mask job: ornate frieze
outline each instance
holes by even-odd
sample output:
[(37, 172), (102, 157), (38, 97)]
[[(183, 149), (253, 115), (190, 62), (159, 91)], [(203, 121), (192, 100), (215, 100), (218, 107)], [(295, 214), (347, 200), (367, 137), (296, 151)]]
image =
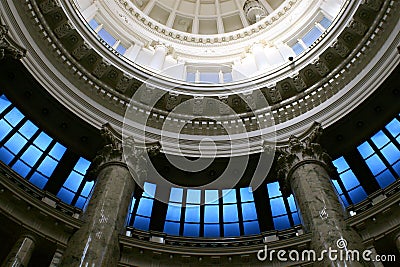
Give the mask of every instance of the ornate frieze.
[(6, 55), (10, 56), (15, 59), (20, 59), (25, 56), (26, 52), (26, 50), (22, 48), (13, 41), (8, 35), (8, 26), (4, 25), (0, 25), (0, 60), (4, 58)]

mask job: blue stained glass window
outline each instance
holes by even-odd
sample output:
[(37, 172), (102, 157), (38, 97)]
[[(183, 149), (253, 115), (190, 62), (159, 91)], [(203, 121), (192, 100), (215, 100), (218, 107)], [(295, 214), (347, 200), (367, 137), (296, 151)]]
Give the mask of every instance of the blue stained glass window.
[(204, 221), (206, 223), (218, 223), (219, 221), (219, 206), (217, 205), (207, 205), (205, 206)]
[(169, 200), (173, 202), (182, 202), (183, 194), (183, 189), (181, 188), (171, 188), (170, 194), (170, 198)]
[(359, 152), (364, 159), (373, 154), (374, 152), (373, 148), (367, 143), (369, 142), (365, 142), (363, 143), (359, 146), (357, 148)]
[(199, 235), (200, 225), (198, 224), (193, 224), (185, 223), (184, 226), (184, 235), (187, 236), (198, 237)]
[(236, 197), (236, 191), (233, 189), (229, 189), (225, 190), (222, 190), (223, 201), (224, 205), (226, 203), (235, 203), (237, 202)]
[(295, 225), (297, 225), (301, 224), (301, 222), (298, 212), (292, 214), (293, 220)]
[(151, 198), (154, 198), (156, 190), (156, 184), (149, 183), (145, 182), (144, 185), (144, 189), (143, 187), (144, 191), (143, 196)]
[(200, 190), (196, 190), (188, 189), (187, 192), (187, 203), (199, 204), (200, 202), (201, 192)]
[(367, 198), (367, 194), (366, 193), (362, 187), (358, 187), (351, 191), (349, 191), (349, 195), (351, 199), (355, 204), (360, 202), (366, 198)]
[(304, 43), (308, 46), (310, 46), (320, 37), (322, 33), (317, 27), (313, 27), (302, 39)]
[(240, 188), (240, 194), (241, 202), (247, 202), (254, 201), (254, 199), (252, 189), (251, 187), (247, 187), (245, 188)]
[(255, 204), (254, 202), (249, 202), (251, 203), (243, 203), (242, 206), (242, 211), (243, 219), (244, 221), (251, 220), (257, 220), (257, 216)]
[(342, 189), (340, 187), (338, 182), (336, 181), (338, 180), (332, 180), (332, 182), (334, 186), (338, 193), (338, 194), (342, 195), (340, 194), (343, 194)]
[(244, 234), (247, 235), (259, 234), (260, 232), (259, 225), (258, 221), (253, 221), (249, 222), (244, 222)]
[(319, 23), (326, 29), (331, 25), (331, 22), (328, 18), (324, 17)]
[(164, 227), (164, 232), (171, 235), (179, 235), (180, 225), (180, 223), (174, 222), (172, 222), (166, 221)]
[(281, 197), (273, 199), (270, 200), (271, 205), (272, 215), (275, 216), (281, 215), (286, 213), (286, 208), (284, 204), (283, 198)]
[(237, 206), (236, 204), (232, 204), (230, 205), (223, 205), (223, 221), (226, 222), (237, 222), (238, 220), (238, 213)]
[(188, 222), (200, 222), (200, 205), (188, 205), (186, 206), (185, 221)]
[(23, 126), (19, 129), (19, 132), (28, 139), (29, 139), (37, 132), (38, 128), (38, 127), (33, 124), (32, 122), (28, 121), (26, 121)]
[(206, 190), (205, 193), (205, 203), (208, 204), (218, 204), (218, 200), (219, 198), (218, 194), (218, 190)]
[(349, 190), (359, 185), (359, 182), (352, 171), (350, 170), (341, 174), (340, 177), (341, 178), (344, 185), (347, 190)]
[(88, 182), (90, 181), (86, 182), (84, 187), (83, 188), (81, 192), (81, 195), (85, 197), (88, 197), (94, 185), (94, 181), (92, 181)]
[(229, 224), (224, 224), (224, 234), (226, 237), (233, 236), (240, 236), (240, 231), (239, 224), (237, 223), (231, 223)]
[(389, 163), (390, 164), (392, 164), (396, 162), (400, 157), (400, 153), (396, 146), (392, 143), (390, 143), (381, 150), (382, 153), (386, 159)]
[(64, 202), (68, 204), (72, 204), (71, 203), (75, 195), (74, 193), (64, 188), (61, 188), (57, 195), (57, 197), (61, 199)]
[(383, 131), (378, 131), (375, 135), (371, 137), (371, 139), (379, 149), (383, 147), (385, 145), (390, 141), (388, 137), (385, 135)]
[(396, 118), (394, 119), (390, 122), (390, 123), (386, 125), (386, 129), (390, 132), (390, 135), (391, 133), (393, 137), (395, 137), (400, 134), (400, 123)]
[(50, 155), (55, 158), (55, 159), (60, 160), (61, 158), (64, 154), (66, 150), (66, 148), (62, 145), (58, 143), (56, 143), (49, 153), (49, 155)]
[(12, 129), (12, 127), (4, 120), (0, 120), (0, 140), (2, 140), (7, 136), (5, 135), (9, 134)]
[(137, 211), (137, 214), (140, 215), (146, 216), (150, 217), (151, 215), (153, 204), (153, 199), (143, 198), (143, 196), (140, 200)]
[(74, 170), (75, 170), (80, 173), (83, 174), (87, 173), (86, 172), (86, 171), (90, 165), (90, 161), (87, 160), (81, 157), (76, 164), (74, 168)]
[(31, 146), (27, 148), (27, 149), (21, 157), (21, 159), (29, 165), (32, 166), (35, 164), (43, 153), (43, 152), (38, 149), (34, 146)]
[(41, 172), (43, 174), (49, 177), (50, 177), (56, 167), (58, 163), (58, 162), (51, 158), (52, 157), (46, 156), (45, 158), (40, 165), (37, 170)]
[(68, 177), (64, 184), (64, 188), (65, 187), (75, 192), (77, 191), (83, 179), (83, 176), (74, 171), (72, 171)]
[(11, 105), (11, 102), (7, 99), (5, 95), (1, 95), (0, 98), (0, 113), (2, 113), (7, 107)]
[(366, 159), (366, 162), (373, 174), (376, 175), (384, 170), (386, 167), (380, 158), (376, 154), (370, 157), (371, 158)]
[(296, 55), (297, 55), (301, 54), (304, 50), (303, 45), (302, 47), (299, 43), (295, 43), (292, 47), (292, 48)]
[(5, 144), (5, 145), (9, 150), (15, 154), (17, 154), (27, 142), (27, 140), (20, 135), (21, 134), (15, 133)]
[(48, 180), (48, 178), (44, 177), (44, 176), (37, 172), (35, 172), (31, 177), (29, 180), (30, 182), (36, 186), (41, 189), (43, 189), (46, 184), (47, 184)]
[(169, 204), (168, 207), (167, 211), (166, 220), (179, 221), (180, 221), (181, 215), (181, 204)]
[(29, 172), (31, 169), (31, 168), (20, 160), (18, 160), (11, 168), (23, 177), (27, 177), (26, 176)]
[(147, 230), (149, 229), (150, 219), (151, 218), (142, 217), (137, 215), (135, 218), (133, 226), (135, 228), (143, 230)]
[(290, 224), (287, 214), (283, 216), (273, 218), (274, 225), (275, 229), (280, 230), (282, 230), (287, 229), (291, 227)]
[(281, 192), (280, 190), (279, 183), (277, 182), (273, 182), (275, 183), (271, 183), (267, 184), (268, 194), (270, 198), (275, 198), (273, 197), (281, 196)]
[(1, 148), (0, 149), (0, 160), (4, 162), (5, 164), (9, 164), (14, 157), (14, 156), (10, 151), (3, 147)]
[(340, 196), (340, 197), (345, 207), (349, 206), (349, 204), (345, 196), (343, 195)]
[(83, 197), (79, 196), (81, 197), (78, 197), (77, 202), (76, 200), (75, 206), (81, 209), (83, 209), (83, 208), (85, 204), (87, 199)]
[(294, 197), (292, 196), (294, 195), (291, 195), (287, 198), (291, 213), (292, 212), (298, 211), (297, 210), (297, 209)]
[(45, 150), (50, 144), (52, 140), (52, 138), (48, 136), (48, 135), (43, 132), (42, 131), (36, 139), (35, 138), (34, 144), (37, 145), (40, 149)]
[(400, 161), (398, 162), (392, 166), (395, 171), (397, 174), (398, 175), (400, 176)]
[(380, 174), (381, 175), (376, 176), (376, 179), (381, 188), (385, 188), (386, 187), (392, 183), (396, 180), (389, 170), (387, 170)]
[(205, 224), (204, 227), (204, 236), (207, 237), (219, 237), (220, 235), (220, 228), (219, 224)]
[(4, 117), (11, 125), (15, 127), (24, 117), (24, 116), (15, 106), (11, 111), (4, 116)]
[(346, 161), (345, 161), (344, 157), (339, 157), (339, 158), (333, 161), (334, 166), (337, 168), (338, 173), (342, 173), (344, 171), (350, 168)]
[(104, 29), (101, 29), (98, 33), (98, 34), (108, 45), (112, 46), (116, 43), (116, 39), (108, 32), (103, 28)]

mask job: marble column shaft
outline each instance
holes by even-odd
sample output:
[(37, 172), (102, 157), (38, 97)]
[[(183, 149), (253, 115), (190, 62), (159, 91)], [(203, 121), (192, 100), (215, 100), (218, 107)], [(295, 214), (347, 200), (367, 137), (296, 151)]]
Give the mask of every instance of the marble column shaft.
[[(278, 175), (283, 193), (287, 196), (292, 192), (296, 200), (306, 230), (312, 233), (311, 248), (316, 252), (317, 258), (321, 255), (323, 251), (338, 250), (331, 255), (338, 255), (337, 259), (332, 258), (326, 253), (322, 260), (313, 264), (313, 266), (372, 266), (362, 260), (362, 255), (364, 248), (360, 237), (345, 221), (346, 216), (344, 208), (340, 201), (331, 181), (336, 174), (330, 158), (322, 149), (320, 145), (316, 142), (322, 131), (319, 125), (304, 142), (293, 136), (290, 139), (289, 146), (286, 150), (281, 150), (281, 155), (278, 160), (279, 170)], [(346, 251), (351, 251), (358, 250), (360, 254), (360, 262), (354, 261), (346, 261)]]
[(83, 217), (84, 222), (81, 228), (73, 235), (69, 241), (60, 266), (70, 267), (77, 266), (94, 266), (98, 267), (102, 266), (106, 267), (117, 266), (120, 255), (120, 250), (118, 236), (124, 230), (126, 218), (135, 186), (134, 181), (126, 165), (123, 161), (121, 143), (115, 139), (109, 131), (103, 129), (103, 134), (108, 143), (94, 160), (88, 171), (89, 175), (97, 177), (93, 193)]
[(24, 267), (28, 266), (31, 257), (35, 247), (35, 241), (33, 237), (28, 235), (20, 237), (8, 255), (5, 261), (3, 262), (2, 267)]

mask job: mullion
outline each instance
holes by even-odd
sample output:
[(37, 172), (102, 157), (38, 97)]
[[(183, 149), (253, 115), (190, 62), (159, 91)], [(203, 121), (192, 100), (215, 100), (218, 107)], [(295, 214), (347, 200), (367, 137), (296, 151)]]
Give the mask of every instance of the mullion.
[(199, 235), (200, 237), (204, 237), (205, 214), (205, 190), (201, 190), (200, 208), (200, 230)]
[[(28, 138), (26, 143), (21, 149), (15, 156), (8, 165), (12, 167), (20, 158), (30, 146), (32, 146), (34, 141), (41, 132), (40, 130), (37, 130), (29, 140)], [(24, 135), (23, 137), (26, 139), (26, 138)], [(41, 152), (43, 151), (40, 148)]]
[[(37, 162), (32, 166), (32, 169), (31, 169), (26, 177), (28, 180), (31, 177), (40, 165), (57, 142), (54, 140), (52, 140), (48, 147), (44, 150), (42, 154), (39, 158)], [(48, 179), (50, 178), (48, 177), (47, 177)]]
[[(368, 142), (374, 150), (375, 152), (378, 156), (383, 162), (384, 164), (391, 173), (396, 179), (399, 179), (399, 177), (395, 171), (394, 170), (392, 166), (387, 160), (382, 153), (375, 144), (375, 143), (370, 140), (368, 140)], [(382, 173), (384, 172), (383, 170)]]
[(346, 196), (345, 197), (345, 198), (349, 204), (349, 205), (354, 203), (353, 202), (350, 197), (350, 195), (349, 195), (347, 190), (344, 185), (344, 183), (343, 183), (341, 178), (339, 177), (337, 180), (338, 184), (342, 191), (342, 195)]
[(290, 206), (288, 202), (287, 197), (283, 197), (284, 204), (286, 209), (289, 220), (289, 222), (292, 228), (294, 225), (294, 221), (292, 216), (292, 212), (290, 208)]
[[(11, 131), (0, 141), (0, 147), (3, 147), (8, 140), (18, 132), (18, 131), (28, 120), (25, 116), (15, 127), (11, 126), (11, 123), (10, 126), (13, 127)], [(7, 123), (9, 123), (8, 120)]]
[[(399, 151), (400, 149), (400, 145), (390, 132), (384, 127), (382, 130), (384, 133), (389, 139), (396, 147)], [(383, 147), (381, 148), (383, 148), (390, 144), (389, 142), (388, 144), (387, 144)]]
[(238, 189), (234, 189), (236, 192), (236, 204), (237, 208), (238, 218), (239, 225), (240, 235), (244, 235), (244, 228), (243, 215), (242, 204), (241, 206), (240, 190)]
[(14, 107), (13, 103), (12, 105), (11, 103), (4, 111), (0, 113), (0, 118), (3, 119), (4, 119), (5, 115), (7, 115)]
[(185, 189), (184, 191), (183, 189), (181, 210), (180, 224), (179, 231), (179, 235), (183, 236), (184, 230), (185, 219), (186, 207), (187, 189)]
[(84, 178), (78, 188), (76, 193), (71, 202), (71, 205), (75, 205), (80, 196), (83, 189), (86, 184), (87, 181), (86, 178)]
[(130, 220), (128, 223), (129, 226), (133, 226), (134, 221), (136, 216), (139, 203), (141, 198), (139, 198), (141, 197), (137, 198), (134, 204), (134, 207), (133, 207), (131, 215)]
[(225, 236), (224, 225), (225, 223), (223, 219), (223, 206), (224, 208), (223, 199), (222, 190), (218, 190), (218, 197), (219, 215), (219, 222), (220, 232), (220, 236)]

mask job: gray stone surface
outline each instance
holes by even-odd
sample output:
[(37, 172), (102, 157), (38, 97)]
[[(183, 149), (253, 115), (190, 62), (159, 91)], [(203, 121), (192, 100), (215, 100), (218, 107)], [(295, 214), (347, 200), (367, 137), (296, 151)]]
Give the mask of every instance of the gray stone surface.
[(3, 262), (2, 267), (23, 267), (28, 266), (30, 259), (35, 247), (35, 241), (33, 237), (28, 235), (24, 236), (23, 236), (17, 241), (8, 255), (5, 261)]

